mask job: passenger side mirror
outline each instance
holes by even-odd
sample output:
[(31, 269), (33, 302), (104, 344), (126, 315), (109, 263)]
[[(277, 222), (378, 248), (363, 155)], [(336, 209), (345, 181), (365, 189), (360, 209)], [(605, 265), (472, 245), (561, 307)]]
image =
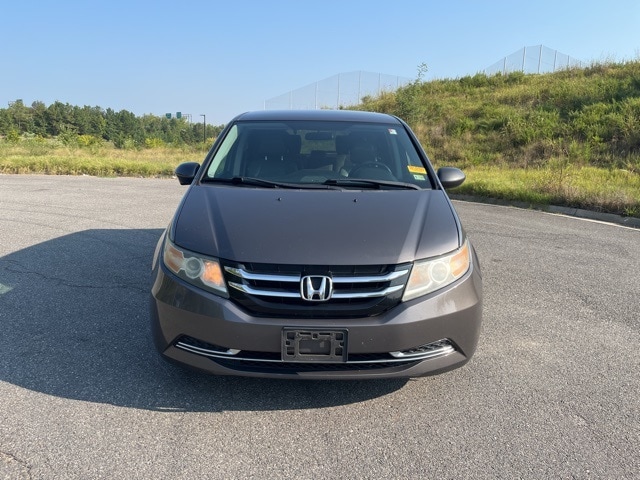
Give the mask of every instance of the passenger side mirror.
[(175, 173), (181, 185), (190, 185), (195, 177), (200, 167), (200, 164), (196, 162), (186, 162), (181, 164), (175, 169)]
[(447, 189), (454, 188), (461, 185), (465, 181), (466, 177), (464, 173), (460, 169), (453, 167), (442, 167), (437, 170), (437, 175), (443, 188)]

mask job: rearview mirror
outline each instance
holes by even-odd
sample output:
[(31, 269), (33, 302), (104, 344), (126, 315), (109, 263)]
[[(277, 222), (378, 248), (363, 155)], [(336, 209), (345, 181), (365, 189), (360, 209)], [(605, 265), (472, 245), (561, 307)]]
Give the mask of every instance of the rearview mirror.
[(305, 140), (320, 141), (325, 141), (332, 140), (332, 136), (331, 132), (325, 132), (320, 131), (316, 132), (309, 132), (305, 134)]

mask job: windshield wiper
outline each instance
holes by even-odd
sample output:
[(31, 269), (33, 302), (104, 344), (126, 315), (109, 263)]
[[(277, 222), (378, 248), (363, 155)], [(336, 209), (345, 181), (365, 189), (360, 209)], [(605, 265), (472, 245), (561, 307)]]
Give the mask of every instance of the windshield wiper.
[(324, 190), (335, 189), (337, 188), (334, 186), (322, 183), (295, 183), (279, 182), (261, 179), (253, 177), (249, 177), (235, 176), (237, 177), (225, 178), (212, 178), (206, 177), (202, 179), (202, 183), (225, 183), (234, 185), (255, 186), (270, 188), (305, 189), (320, 189)]
[(226, 183), (234, 185), (238, 185), (257, 186), (269, 188), (299, 188), (299, 185), (279, 182), (272, 181), (251, 177), (236, 176), (229, 178), (208, 178), (206, 177), (202, 179), (202, 183)]
[(379, 189), (386, 188), (409, 189), (421, 190), (419, 186), (409, 183), (403, 182), (379, 180), (340, 178), (342, 179), (328, 179), (322, 184), (327, 185), (343, 187), (362, 188)]
[(373, 189), (393, 188), (398, 189), (415, 189), (420, 190), (419, 186), (410, 183), (380, 180), (356, 179), (343, 178), (339, 179), (328, 179), (321, 183), (291, 183), (271, 181), (253, 177), (236, 176), (229, 178), (212, 178), (206, 177), (202, 179), (202, 183), (223, 183), (235, 185), (250, 186), (256, 186), (268, 188), (309, 189), (332, 189), (338, 187)]

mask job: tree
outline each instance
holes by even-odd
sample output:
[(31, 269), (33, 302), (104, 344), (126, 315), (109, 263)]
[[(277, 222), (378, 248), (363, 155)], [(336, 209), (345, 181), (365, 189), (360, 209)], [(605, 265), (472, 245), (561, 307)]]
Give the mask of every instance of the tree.
[(17, 129), (20, 134), (31, 131), (33, 125), (31, 112), (28, 107), (26, 107), (21, 99), (15, 101), (10, 103), (8, 109), (9, 115), (12, 119), (12, 124)]
[(46, 136), (47, 132), (47, 128), (46, 107), (44, 103), (40, 101), (34, 101), (31, 106), (32, 115), (33, 123), (33, 129), (31, 133), (42, 136)]
[(46, 111), (47, 127), (47, 133), (50, 135), (56, 136), (63, 132), (68, 132), (70, 126), (76, 127), (75, 126), (73, 111), (71, 105), (62, 103), (58, 101), (56, 101), (48, 107)]
[(0, 109), (0, 135), (7, 135), (11, 129), (15, 128), (13, 124), (13, 120), (9, 113), (8, 109)]
[[(188, 123), (185, 117), (169, 119), (152, 115), (137, 116), (131, 112), (124, 110), (117, 112), (109, 108), (105, 110), (98, 106), (93, 107), (87, 106), (80, 107), (56, 101), (47, 107), (42, 101), (34, 101), (30, 107), (25, 106), (21, 99), (10, 103), (8, 109), (0, 109), (0, 134), (7, 136), (10, 131), (13, 136), (28, 133), (37, 135), (58, 137), (65, 142), (75, 142), (78, 135), (85, 135), (113, 142), (116, 147), (121, 148), (133, 144), (139, 146), (160, 144), (160, 142), (144, 142), (148, 140), (159, 140), (162, 144), (183, 145), (196, 145), (203, 141), (202, 123)], [(207, 138), (215, 138), (225, 126), (217, 126), (207, 125)]]

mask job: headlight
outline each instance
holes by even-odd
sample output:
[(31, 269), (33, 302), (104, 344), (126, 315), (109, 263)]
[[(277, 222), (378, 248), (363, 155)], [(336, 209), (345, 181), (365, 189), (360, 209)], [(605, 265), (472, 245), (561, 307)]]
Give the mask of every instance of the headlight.
[(218, 260), (210, 257), (205, 257), (200, 255), (178, 247), (166, 237), (164, 246), (163, 257), (164, 264), (168, 269), (187, 282), (204, 289), (223, 296), (228, 296), (227, 290), (222, 271)]
[(465, 240), (463, 246), (459, 249), (449, 254), (443, 256), (416, 262), (413, 267), (412, 271), (403, 296), (403, 301), (410, 300), (419, 296), (427, 294), (444, 287), (454, 282), (467, 272), (470, 266), (470, 253), (468, 240)]

